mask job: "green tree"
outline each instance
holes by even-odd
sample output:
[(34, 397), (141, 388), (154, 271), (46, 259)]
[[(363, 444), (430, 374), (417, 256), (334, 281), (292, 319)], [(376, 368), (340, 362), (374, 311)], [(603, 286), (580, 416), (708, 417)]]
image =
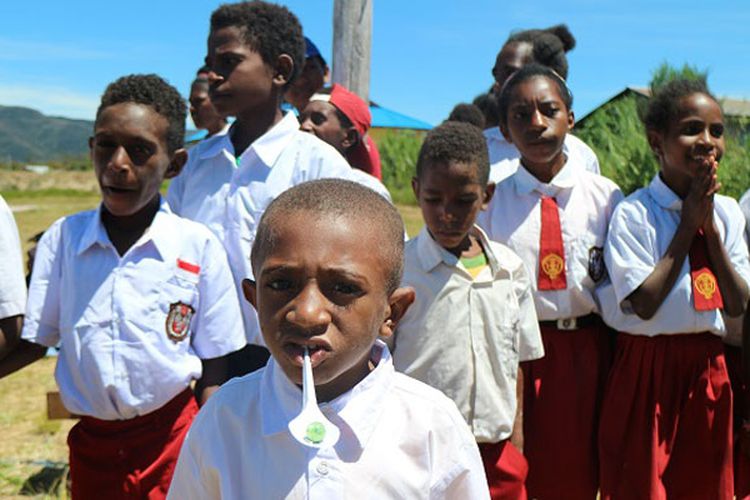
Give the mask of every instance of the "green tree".
[[(648, 102), (648, 98), (637, 93), (631, 93), (620, 99), (607, 104), (590, 116), (581, 127), (575, 128), (575, 134), (591, 146), (598, 156), (603, 175), (615, 181), (626, 194), (647, 185), (659, 169), (659, 165), (648, 144), (645, 130), (640, 118)], [(725, 135), (725, 153), (720, 163), (719, 178), (722, 185), (721, 193), (737, 198), (750, 187), (750, 136), (748, 132), (748, 119), (734, 119), (724, 119), (727, 131)], [(664, 63), (653, 72), (650, 87), (652, 92), (674, 78), (686, 78), (707, 79), (707, 72), (687, 64), (679, 69)]]

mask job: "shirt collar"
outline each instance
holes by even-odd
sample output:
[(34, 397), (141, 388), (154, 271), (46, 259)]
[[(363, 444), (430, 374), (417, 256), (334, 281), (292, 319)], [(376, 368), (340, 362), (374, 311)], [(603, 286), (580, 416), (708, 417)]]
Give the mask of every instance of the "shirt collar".
[[(341, 431), (340, 443), (345, 446), (344, 440), (354, 438), (359, 448), (364, 448), (376, 427), (385, 406), (383, 403), (394, 382), (395, 372), (390, 352), (382, 341), (377, 339), (372, 349), (371, 359), (376, 366), (368, 375), (353, 388), (332, 401), (320, 405), (321, 410), (327, 418), (336, 423)], [(282, 432), (288, 432), (288, 424), (301, 411), (302, 393), (301, 389), (289, 380), (272, 358), (267, 365), (262, 376), (260, 401), (261, 407), (261, 425), (263, 437)]]
[(218, 134), (201, 142), (205, 145), (199, 155), (200, 160), (204, 160), (209, 159), (219, 155), (225, 150), (230, 156), (234, 156), (234, 149), (230, 135), (228, 132), (219, 134)]
[(575, 172), (573, 167), (567, 160), (563, 167), (549, 183), (544, 183), (531, 174), (523, 165), (519, 159), (512, 160), (517, 163), (518, 168), (513, 177), (516, 189), (519, 194), (529, 194), (535, 190), (548, 196), (556, 196), (559, 191), (573, 188), (576, 180)]
[(657, 173), (648, 186), (648, 191), (650, 195), (656, 202), (659, 205), (665, 209), (670, 210), (681, 210), (682, 206), (682, 201), (677, 194), (672, 191), (662, 179), (659, 173)]
[[(436, 242), (428, 231), (427, 226), (424, 226), (417, 237), (418, 256), (422, 269), (426, 272), (430, 272), (441, 263), (445, 263), (448, 266), (453, 267), (458, 264), (459, 258), (441, 246)], [(475, 224), (472, 229), (472, 233), (480, 242), (483, 248), (494, 277), (502, 268), (491, 250), (488, 238), (482, 229)]]
[(300, 125), (296, 116), (291, 112), (287, 112), (282, 119), (269, 130), (253, 142), (249, 148), (240, 156), (240, 165), (245, 156), (252, 150), (257, 157), (268, 167), (272, 167), (280, 155), (299, 130)]
[[(172, 234), (173, 228), (168, 217), (172, 212), (165, 200), (161, 197), (159, 209), (150, 225), (138, 241), (134, 244), (133, 248), (152, 242), (162, 257), (166, 261), (172, 257), (177, 258), (177, 252)], [(97, 208), (93, 217), (89, 220), (77, 247), (77, 251), (79, 255), (95, 245), (106, 247), (113, 247), (111, 241), (101, 220), (101, 203)]]

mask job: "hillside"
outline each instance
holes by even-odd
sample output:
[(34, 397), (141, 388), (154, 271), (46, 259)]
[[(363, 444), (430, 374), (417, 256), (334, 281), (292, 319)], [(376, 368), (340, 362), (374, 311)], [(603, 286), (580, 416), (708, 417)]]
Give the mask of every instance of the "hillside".
[(7, 106), (0, 106), (0, 162), (6, 162), (10, 159), (19, 162), (43, 163), (68, 157), (86, 155), (88, 151), (87, 141), (93, 130), (93, 122), (85, 120), (79, 120), (57, 117), (50, 117), (30, 108)]

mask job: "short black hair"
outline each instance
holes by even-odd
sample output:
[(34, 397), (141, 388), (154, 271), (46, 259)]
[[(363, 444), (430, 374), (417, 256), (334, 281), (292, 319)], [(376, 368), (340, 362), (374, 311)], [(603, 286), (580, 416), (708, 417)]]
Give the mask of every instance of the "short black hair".
[(446, 121), (457, 121), (471, 124), (483, 130), (485, 123), (484, 115), (482, 112), (476, 105), (467, 103), (459, 103), (453, 108)]
[(496, 127), (499, 123), (499, 117), (497, 95), (491, 91), (479, 95), (473, 100), (473, 104), (481, 110), (484, 116), (484, 128)]
[(387, 263), (386, 291), (389, 296), (400, 284), (403, 272), (404, 232), (404, 223), (396, 208), (378, 193), (358, 183), (341, 179), (321, 179), (300, 184), (289, 189), (281, 194), (268, 205), (259, 223), (252, 249), (251, 258), (254, 273), (257, 277), (262, 263), (269, 251), (275, 244), (276, 236), (275, 227), (292, 213), (303, 212), (308, 213), (311, 220), (331, 217), (353, 219), (357, 221), (357, 227), (370, 228), (378, 234), (380, 241), (378, 248), (372, 251), (382, 251)]
[(532, 45), (533, 62), (549, 67), (559, 74), (563, 79), (567, 79), (568, 71), (568, 64), (566, 53), (575, 47), (576, 41), (569, 29), (564, 23), (544, 29), (531, 29), (512, 33), (504, 45), (515, 43), (528, 43)]
[(659, 132), (666, 132), (671, 121), (678, 112), (680, 99), (695, 94), (704, 94), (718, 103), (717, 99), (709, 90), (705, 78), (699, 77), (697, 78), (676, 78), (652, 89), (652, 95), (647, 104), (641, 118), (646, 129)]
[(428, 133), (422, 145), (417, 159), (416, 172), (417, 179), (421, 179), (425, 170), (435, 167), (440, 164), (453, 163), (460, 163), (476, 166), (478, 179), (483, 188), (487, 185), (489, 178), (489, 162), (488, 151), (485, 139), (481, 130), (475, 126), (468, 123), (452, 121), (446, 121), (433, 129)]
[(305, 62), (305, 43), (300, 23), (297, 17), (285, 7), (259, 0), (222, 5), (211, 14), (210, 26), (211, 32), (227, 27), (236, 27), (241, 30), (244, 41), (250, 49), (258, 53), (266, 64), (274, 67), (279, 56), (285, 54), (291, 57), (293, 64), (293, 69), (286, 86), (292, 83), (301, 72)]
[(512, 75), (505, 83), (501, 91), (498, 104), (500, 123), (502, 126), (507, 127), (511, 96), (514, 89), (520, 84), (530, 79), (537, 77), (543, 77), (548, 79), (556, 84), (559, 94), (567, 108), (568, 112), (572, 109), (573, 101), (573, 96), (564, 79), (556, 72), (546, 66), (533, 63), (523, 67)]
[(177, 90), (165, 80), (154, 74), (135, 74), (124, 76), (109, 84), (105, 90), (96, 114), (97, 121), (105, 108), (122, 103), (134, 103), (150, 106), (158, 113), (166, 118), (169, 123), (166, 140), (167, 149), (170, 155), (183, 146), (184, 140), (187, 111), (185, 101)]

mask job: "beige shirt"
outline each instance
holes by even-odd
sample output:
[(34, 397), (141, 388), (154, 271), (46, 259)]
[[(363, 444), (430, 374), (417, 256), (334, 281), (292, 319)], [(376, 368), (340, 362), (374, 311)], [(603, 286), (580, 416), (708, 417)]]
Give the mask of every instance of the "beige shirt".
[(528, 275), (520, 258), (505, 246), (489, 241), (477, 226), (476, 232), (486, 253), (489, 265), (474, 279), (455, 256), (438, 245), (425, 228), (406, 245), (403, 285), (415, 288), (417, 298), (400, 323), (392, 341), (395, 368), (438, 389), (454, 401), (471, 428), (477, 442), (498, 442), (511, 436), (516, 409), (516, 387), (519, 362), (540, 358), (544, 355)]

